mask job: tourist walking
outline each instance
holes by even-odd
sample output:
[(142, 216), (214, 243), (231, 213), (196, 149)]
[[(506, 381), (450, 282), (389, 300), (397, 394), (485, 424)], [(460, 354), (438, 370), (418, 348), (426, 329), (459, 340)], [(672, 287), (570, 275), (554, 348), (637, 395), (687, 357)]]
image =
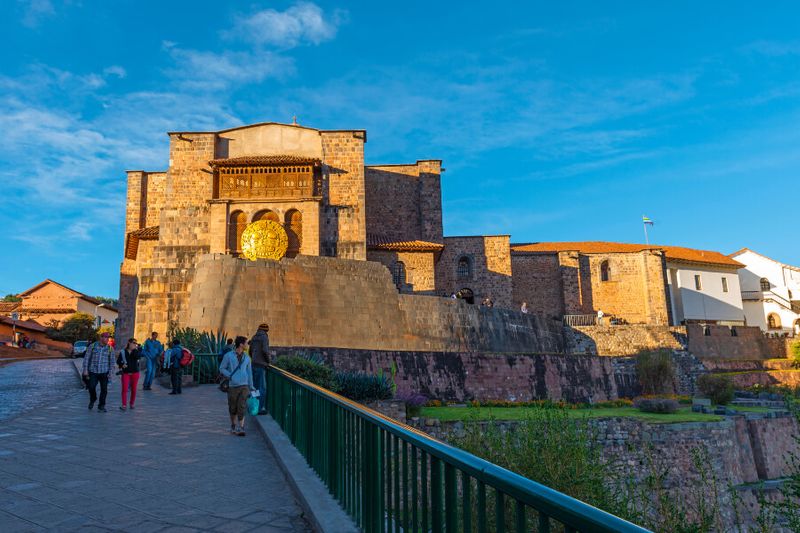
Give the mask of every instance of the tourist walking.
[(520, 309), (523, 314), (528, 314), (529, 312), (528, 306), (527, 302), (523, 301), (521, 305), (521, 309)]
[(252, 360), (253, 372), (253, 381), (255, 386), (259, 391), (259, 415), (266, 414), (266, 373), (270, 362), (269, 349), (269, 324), (262, 323), (249, 343), (249, 352)]
[(88, 383), (87, 387), (89, 391), (90, 399), (88, 407), (91, 411), (98, 399), (96, 390), (99, 382), (100, 390), (98, 409), (99, 412), (106, 412), (105, 406), (107, 397), (108, 385), (115, 367), (114, 362), (113, 349), (109, 344), (109, 334), (105, 332), (100, 335), (99, 340), (91, 344), (87, 349), (84, 356), (82, 368), (82, 374), (84, 378), (88, 378)]
[(245, 436), (244, 423), (247, 400), (251, 392), (254, 391), (251, 358), (244, 352), (247, 339), (241, 335), (235, 339), (234, 350), (225, 354), (219, 372), (229, 380), (228, 397), (228, 409), (230, 417), (230, 433), (240, 436)]
[(598, 326), (602, 326), (603, 324), (604, 316), (604, 312), (600, 309), (598, 309), (597, 313), (597, 317), (596, 321)]
[(168, 394), (173, 395), (182, 394), (182, 373), (181, 360), (183, 353), (183, 349), (178, 338), (172, 341), (172, 348), (165, 353), (165, 365), (169, 368), (171, 379), (172, 391)]
[(128, 392), (130, 387), (130, 400), (129, 405), (131, 410), (135, 408), (136, 393), (140, 372), (139, 364), (142, 353), (138, 343), (134, 338), (130, 338), (127, 343), (125, 348), (120, 351), (117, 360), (117, 364), (121, 372), (122, 405), (120, 406), (120, 410), (125, 411), (128, 404)]
[(146, 372), (143, 384), (143, 390), (151, 390), (152, 385), (158, 366), (158, 361), (164, 352), (164, 348), (162, 344), (158, 339), (158, 332), (152, 332), (150, 338), (146, 340), (142, 348), (142, 353), (146, 360)]
[(226, 343), (218, 357), (218, 364), (221, 364), (225, 354), (229, 352), (234, 350), (234, 339), (230, 338), (228, 338)]

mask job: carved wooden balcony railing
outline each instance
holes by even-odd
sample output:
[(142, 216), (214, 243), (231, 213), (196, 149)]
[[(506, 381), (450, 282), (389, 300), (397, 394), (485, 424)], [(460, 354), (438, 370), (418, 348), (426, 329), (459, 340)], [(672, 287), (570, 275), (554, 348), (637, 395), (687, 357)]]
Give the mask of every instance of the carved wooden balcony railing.
[(232, 199), (309, 198), (321, 196), (321, 175), (319, 161), (285, 156), (261, 156), (256, 157), (215, 160), (211, 162), (215, 178), (214, 197), (218, 199)]

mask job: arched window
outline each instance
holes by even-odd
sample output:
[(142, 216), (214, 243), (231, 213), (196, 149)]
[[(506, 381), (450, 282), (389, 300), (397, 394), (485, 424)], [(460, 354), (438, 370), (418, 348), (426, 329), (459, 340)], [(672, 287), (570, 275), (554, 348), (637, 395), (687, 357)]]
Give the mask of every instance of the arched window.
[(770, 313), (767, 318), (767, 323), (768, 329), (772, 330), (781, 329), (781, 324), (780, 319), (778, 315), (773, 313)]
[(264, 220), (269, 220), (280, 223), (279, 216), (274, 212), (270, 210), (266, 209), (267, 210), (262, 210), (256, 213), (253, 217), (253, 222)]
[(609, 261), (605, 260), (601, 262), (600, 269), (600, 280), (605, 282), (610, 280), (610, 274)]
[(393, 281), (395, 285), (398, 289), (402, 288), (406, 282), (406, 272), (404, 262), (398, 261), (393, 264), (392, 273)]
[(228, 229), (228, 243), (227, 247), (230, 252), (235, 253), (239, 253), (241, 250), (241, 237), (247, 225), (247, 215), (241, 211), (235, 211), (230, 215)]
[(285, 227), (288, 237), (288, 249), (286, 255), (288, 257), (296, 257), (300, 251), (302, 243), (302, 216), (301, 212), (295, 209), (290, 209), (285, 216)]
[(761, 277), (760, 282), (761, 291), (769, 291), (771, 286), (769, 280), (766, 278), (762, 278)]
[(458, 261), (457, 266), (457, 275), (458, 279), (470, 279), (472, 276), (472, 268), (470, 259), (466, 256), (462, 256)]

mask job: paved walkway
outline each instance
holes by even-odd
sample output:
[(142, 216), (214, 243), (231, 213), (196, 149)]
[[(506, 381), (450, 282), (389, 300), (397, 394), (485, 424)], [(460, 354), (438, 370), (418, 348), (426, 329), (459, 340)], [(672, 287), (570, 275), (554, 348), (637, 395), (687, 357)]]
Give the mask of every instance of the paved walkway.
[[(62, 361), (38, 361), (13, 364), (0, 369), (0, 406), (9, 398), (19, 407), (19, 391), (7, 385), (16, 380), (28, 385), (15, 387), (22, 390), (34, 383), (26, 374), (33, 369), (53, 382), (55, 401), (15, 416), (0, 425), (0, 531), (110, 531), (150, 532), (217, 531), (237, 532), (250, 531), (281, 532), (310, 530), (286, 481), (260, 435), (252, 427), (245, 438), (228, 435), (225, 396), (212, 386), (185, 388), (181, 396), (169, 396), (164, 389), (140, 392), (135, 411), (120, 412), (119, 381), (109, 390), (108, 413), (87, 410), (87, 394), (80, 391), (76, 371), (68, 378)], [(38, 401), (46, 398), (37, 384)]]
[(66, 359), (55, 359), (53, 360), (34, 360), (13, 363), (0, 367), (0, 421), (7, 420), (16, 416), (25, 411), (62, 399), (71, 394), (80, 386), (73, 361)]

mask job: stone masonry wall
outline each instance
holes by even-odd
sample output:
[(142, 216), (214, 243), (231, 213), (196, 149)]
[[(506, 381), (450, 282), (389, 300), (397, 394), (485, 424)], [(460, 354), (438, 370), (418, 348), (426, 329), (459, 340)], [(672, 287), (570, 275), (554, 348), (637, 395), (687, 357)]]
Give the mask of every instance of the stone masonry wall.
[(383, 250), (367, 250), (367, 260), (382, 263), (391, 272), (398, 260), (404, 264), (406, 275), (405, 283), (400, 288), (400, 292), (409, 293), (435, 294), (434, 252), (399, 252)]
[(216, 133), (170, 133), (170, 164), (167, 173), (165, 192), (165, 204), (173, 208), (204, 205), (213, 195), (213, 177), (208, 162), (214, 158)]
[(748, 327), (740, 326), (733, 327), (712, 325), (704, 326), (690, 323), (687, 328), (689, 350), (700, 358), (749, 359), (785, 358), (790, 355), (788, 339), (765, 337), (757, 326)]
[(349, 259), (366, 259), (366, 219), (364, 173), (364, 153), (365, 133), (355, 131), (345, 131), (337, 132), (327, 131), (322, 133), (323, 169), (325, 186), (324, 199), (322, 250), (324, 254)]
[(279, 347), (272, 350), (274, 356), (304, 354), (321, 356), (337, 370), (374, 372), (390, 372), (392, 367), (396, 368), (395, 382), (399, 392), (418, 392), (430, 398), (448, 401), (489, 400), (529, 401), (539, 399), (563, 400), (573, 402), (603, 401), (618, 398), (611, 359), (591, 356), (566, 356), (558, 355), (405, 351), (355, 350), (309, 347)]
[(483, 308), (448, 298), (398, 294), (387, 269), (379, 263), (303, 256), (278, 262), (263, 260), (254, 262), (214, 253), (199, 259), (191, 293), (190, 312), (180, 324), (207, 330), (223, 330), (230, 334), (251, 334), (261, 322), (270, 322), (272, 344), (290, 346), (318, 346), (390, 350), (520, 352), (558, 353), (564, 350), (560, 326), (535, 316), (499, 309)]
[(672, 350), (681, 350), (686, 348), (686, 328), (680, 327), (639, 325), (616, 325), (612, 326), (598, 326), (568, 327), (564, 328), (566, 348), (569, 353), (574, 353), (617, 356), (635, 355), (643, 351), (650, 351), (664, 348)]
[(557, 254), (546, 253), (512, 253), (511, 257), (513, 277), (513, 306), (521, 306), (522, 302), (527, 302), (530, 311), (559, 321), (565, 313), (561, 274)]
[(442, 241), (442, 224), (440, 178), (441, 161), (425, 161), (410, 165), (398, 165), (370, 166), (365, 168), (366, 204), (366, 214), (367, 232), (398, 241), (421, 240), (438, 243)]
[[(473, 290), (476, 305), (487, 297), (491, 298), (495, 306), (507, 309), (520, 309), (512, 305), (512, 270), (509, 242), (509, 236), (444, 237), (445, 246), (436, 265), (436, 289), (439, 294), (445, 296), (465, 288)], [(462, 257), (468, 257), (472, 266), (472, 276), (463, 280), (457, 276), (458, 261)]]

